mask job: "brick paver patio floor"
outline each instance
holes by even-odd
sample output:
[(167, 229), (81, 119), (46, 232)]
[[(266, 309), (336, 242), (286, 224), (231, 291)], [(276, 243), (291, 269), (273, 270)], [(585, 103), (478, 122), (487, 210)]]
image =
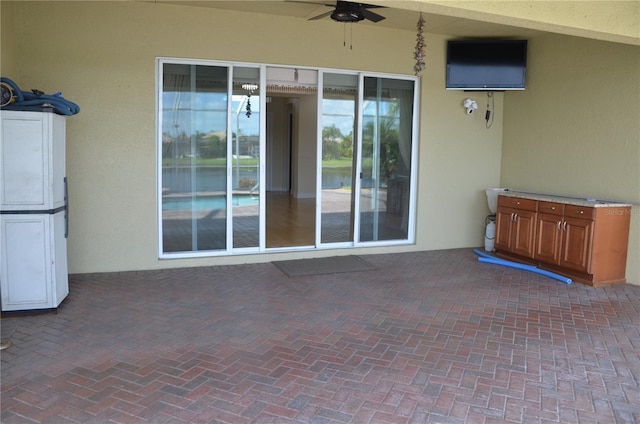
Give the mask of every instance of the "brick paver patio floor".
[(378, 270), (289, 278), (271, 263), (152, 271), (70, 276), (70, 294), (56, 313), (2, 317), (2, 339), (14, 345), (1, 352), (1, 423), (14, 423), (538, 423), (640, 423), (640, 286), (621, 285), (596, 289), (575, 283), (570, 285), (521, 270), (479, 263), (471, 249), (360, 256)]

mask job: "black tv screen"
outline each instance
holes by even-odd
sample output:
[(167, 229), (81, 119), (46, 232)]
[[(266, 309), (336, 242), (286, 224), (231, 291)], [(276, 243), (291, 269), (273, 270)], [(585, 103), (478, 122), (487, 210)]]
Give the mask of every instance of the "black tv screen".
[(455, 90), (475, 90), (484, 91), (525, 90), (525, 79), (527, 56), (527, 40), (449, 40), (447, 47), (446, 89)]

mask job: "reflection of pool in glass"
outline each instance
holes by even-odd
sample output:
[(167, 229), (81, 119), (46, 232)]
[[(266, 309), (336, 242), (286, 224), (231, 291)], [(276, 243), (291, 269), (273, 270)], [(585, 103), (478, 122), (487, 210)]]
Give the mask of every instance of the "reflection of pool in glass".
[[(224, 209), (226, 206), (226, 196), (200, 196), (193, 198), (188, 197), (182, 198), (163, 198), (163, 210), (172, 210), (176, 211), (183, 210), (201, 210)], [(232, 200), (232, 206), (240, 206), (259, 205), (259, 198), (254, 195), (234, 194)]]

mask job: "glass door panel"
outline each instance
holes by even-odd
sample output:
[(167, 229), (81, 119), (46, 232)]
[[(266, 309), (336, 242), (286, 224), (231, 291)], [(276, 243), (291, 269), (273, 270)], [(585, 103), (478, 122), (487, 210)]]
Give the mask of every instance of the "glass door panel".
[(232, 115), (232, 155), (231, 159), (232, 189), (231, 207), (233, 219), (233, 248), (259, 247), (259, 229), (260, 221), (259, 216), (261, 199), (260, 161), (260, 100), (259, 91), (260, 72), (259, 68), (233, 67), (233, 78)]
[(359, 196), (360, 210), (359, 238), (361, 242), (389, 240), (408, 240), (410, 195), (414, 94), (414, 81), (371, 77), (364, 77), (363, 98), (361, 176)]
[(162, 154), (161, 192), (162, 196), (162, 253), (169, 253), (226, 249), (226, 201), (227, 173), (226, 152), (228, 69), (224, 67), (170, 63), (162, 63), (162, 89), (160, 103), (161, 108)]
[(355, 169), (354, 168), (354, 139), (357, 109), (358, 79), (357, 75), (325, 73), (323, 77), (322, 123), (321, 191), (320, 195), (321, 207), (321, 243), (352, 242), (354, 234), (353, 195)]

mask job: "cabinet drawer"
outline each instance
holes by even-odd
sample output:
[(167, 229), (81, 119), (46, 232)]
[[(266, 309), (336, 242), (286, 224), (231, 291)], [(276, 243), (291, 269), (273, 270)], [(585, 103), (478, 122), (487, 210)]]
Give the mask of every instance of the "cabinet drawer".
[(593, 220), (595, 215), (595, 208), (589, 207), (578, 206), (567, 204), (565, 207), (565, 219), (570, 217), (591, 220)]
[(548, 214), (555, 215), (559, 215), (559, 216), (563, 215), (565, 205), (560, 203), (551, 202), (543, 201), (538, 201), (538, 212)]
[(520, 198), (516, 197), (498, 196), (498, 207), (505, 207), (533, 211), (535, 212), (537, 209), (537, 205), (538, 201), (536, 200)]

